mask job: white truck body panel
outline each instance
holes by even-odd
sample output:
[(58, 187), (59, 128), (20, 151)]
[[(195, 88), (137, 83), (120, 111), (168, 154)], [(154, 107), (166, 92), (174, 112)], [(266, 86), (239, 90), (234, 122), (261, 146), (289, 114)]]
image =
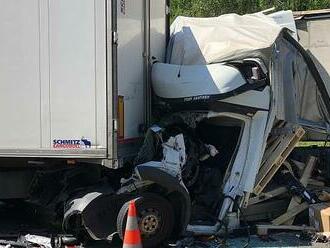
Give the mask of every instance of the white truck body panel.
[[(144, 48), (145, 43), (144, 30), (144, 21), (142, 17), (144, 16), (144, 0), (121, 0), (118, 6), (118, 83), (118, 95), (123, 97), (124, 103), (124, 132), (119, 142), (127, 142), (132, 141), (144, 135), (139, 128), (143, 125), (145, 120), (145, 112), (144, 105), (145, 97), (143, 80), (145, 80), (143, 71), (145, 70), (144, 65), (144, 59), (143, 54), (145, 53)], [(155, 56), (158, 60), (163, 61), (166, 47), (166, 1), (162, 0), (151, 0), (150, 5), (150, 58)]]
[[(0, 0), (0, 113), (1, 117), (0, 130), (0, 157), (59, 157), (117, 159), (115, 148), (117, 142), (115, 133), (116, 105), (117, 95), (123, 96), (125, 105), (124, 140), (132, 139), (140, 136), (139, 125), (144, 123), (144, 86), (145, 80), (144, 71), (146, 64), (143, 57), (146, 40), (144, 34), (144, 0), (117, 0), (117, 15), (118, 51), (116, 72), (118, 76), (117, 88), (114, 87), (112, 60), (113, 36), (112, 32), (113, 2), (106, 0)], [(162, 59), (166, 41), (165, 33), (166, 7), (166, 0), (151, 1), (150, 12), (150, 49), (158, 58)]]
[(221, 64), (199, 65), (178, 65), (162, 63), (155, 63), (153, 67), (152, 76), (153, 85), (155, 93), (157, 96), (170, 99), (177, 98), (184, 98), (185, 101), (189, 101), (191, 98), (198, 97), (206, 97), (228, 93), (244, 85), (246, 82), (244, 78), (239, 71), (239, 70), (231, 66)]
[(166, 48), (167, 44), (166, 37), (164, 39), (164, 33), (165, 35), (169, 24), (167, 19), (167, 15), (169, 15), (169, 12), (166, 1), (162, 0), (151, 0), (150, 3), (150, 43), (151, 57), (155, 57), (159, 61), (164, 61), (165, 59)]
[[(1, 90), (0, 111), (2, 118), (0, 132), (0, 152), (1, 156), (10, 155), (37, 155), (71, 154), (82, 155), (86, 153), (85, 146), (81, 143), (79, 148), (70, 148), (72, 140), (87, 140), (91, 146), (87, 148), (89, 156), (105, 156), (106, 152), (106, 47), (105, 36), (106, 32), (105, 1), (89, 0), (59, 0), (55, 1), (19, 0), (0, 0), (0, 29), (2, 34), (0, 40), (0, 84)], [(55, 139), (59, 141), (57, 149), (53, 146)], [(63, 146), (65, 139), (70, 145)]]
[(125, 111), (124, 115), (124, 132), (123, 139), (135, 138), (140, 136), (139, 129), (139, 125), (144, 124), (144, 112), (143, 103), (144, 99), (143, 86), (143, 52), (144, 46), (143, 23), (143, 0), (128, 0), (126, 1), (121, 1), (121, 5), (118, 10), (118, 95), (123, 97), (124, 101), (124, 107)]

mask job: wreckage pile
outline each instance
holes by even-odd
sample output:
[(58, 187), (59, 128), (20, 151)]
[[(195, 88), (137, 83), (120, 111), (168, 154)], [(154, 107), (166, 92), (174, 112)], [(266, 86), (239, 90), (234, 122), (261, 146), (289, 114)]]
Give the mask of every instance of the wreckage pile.
[[(305, 130), (300, 126), (279, 121), (269, 136), (262, 163), (256, 178), (253, 193), (247, 195), (237, 213), (240, 221), (235, 220), (237, 216), (234, 211), (227, 213), (227, 229), (232, 232), (236, 229), (242, 229), (242, 226), (256, 227), (257, 234), (261, 236), (267, 235), (269, 230), (286, 231), (286, 230), (307, 232), (319, 241), (328, 242), (329, 238), (327, 234), (330, 230), (330, 188), (327, 184), (328, 165), (324, 159), (324, 155), (318, 148), (318, 154), (311, 154), (303, 148), (296, 147), (305, 135)], [(219, 212), (219, 206), (224, 202), (223, 188), (227, 167), (234, 152), (239, 135), (239, 130), (222, 127), (214, 127), (202, 121), (192, 128), (184, 124), (169, 125), (164, 129), (154, 127), (149, 138), (149, 153), (144, 153), (159, 158), (163, 156), (168, 158), (169, 147), (173, 147), (176, 142), (180, 140), (183, 161), (180, 176), (190, 192), (192, 200), (192, 216), (191, 223), (212, 225), (216, 221), (216, 217)], [(216, 137), (222, 137), (220, 142)]]
[[(170, 114), (172, 119), (160, 127), (152, 129), (149, 139), (137, 160), (136, 165), (150, 161), (156, 161), (167, 170), (176, 170), (174, 174), (186, 187), (191, 199), (191, 217), (187, 230), (195, 235), (221, 236), (240, 228), (248, 229), (255, 225), (259, 234), (264, 236), (269, 229), (330, 232), (330, 217), (327, 213), (330, 193), (324, 171), (328, 167), (317, 154), (299, 154), (298, 143), (311, 133), (321, 131), (309, 123), (323, 123), (319, 126), (327, 127), (329, 109), (325, 108), (330, 96), (321, 88), (323, 84), (315, 66), (298, 42), (297, 32), (291, 12), (283, 12), (270, 16), (266, 16), (260, 13), (246, 16), (228, 15), (217, 18), (193, 18), (179, 17), (171, 27), (171, 37), (167, 53), (167, 63), (154, 63), (153, 68), (153, 88), (161, 112), (160, 117), (164, 119), (164, 112)], [(278, 21), (277, 14), (287, 16), (293, 24), (289, 27)], [(235, 22), (235, 30), (230, 26)], [(309, 92), (316, 92), (315, 96)]]
[(280, 123), (273, 131), (267, 142), (267, 146), (259, 172), (257, 175), (254, 191), (248, 198), (244, 204), (244, 214), (247, 221), (257, 223), (265, 220), (267, 224), (257, 224), (257, 230), (259, 235), (263, 235), (267, 234), (267, 230), (288, 230), (305, 231), (330, 232), (330, 188), (326, 186), (326, 179), (327, 164), (322, 164), (321, 157), (306, 155), (306, 150), (303, 156), (297, 151), (292, 152), (305, 133), (302, 127)]

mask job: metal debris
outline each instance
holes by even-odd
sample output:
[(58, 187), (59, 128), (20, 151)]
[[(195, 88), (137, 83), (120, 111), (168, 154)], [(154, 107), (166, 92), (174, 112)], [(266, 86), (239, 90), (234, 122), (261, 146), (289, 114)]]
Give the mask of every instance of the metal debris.
[(32, 244), (37, 245), (41, 247), (48, 248), (52, 248), (51, 243), (51, 238), (37, 235), (26, 234), (23, 238), (26, 242)]

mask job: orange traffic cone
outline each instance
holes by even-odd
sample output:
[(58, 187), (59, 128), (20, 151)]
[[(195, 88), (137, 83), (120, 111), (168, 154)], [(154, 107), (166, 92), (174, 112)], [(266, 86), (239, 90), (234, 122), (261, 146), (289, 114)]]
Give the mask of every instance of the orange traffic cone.
[(124, 238), (123, 247), (124, 248), (142, 248), (142, 245), (140, 231), (138, 227), (137, 215), (136, 210), (135, 201), (133, 200), (129, 202), (129, 206), (127, 220)]

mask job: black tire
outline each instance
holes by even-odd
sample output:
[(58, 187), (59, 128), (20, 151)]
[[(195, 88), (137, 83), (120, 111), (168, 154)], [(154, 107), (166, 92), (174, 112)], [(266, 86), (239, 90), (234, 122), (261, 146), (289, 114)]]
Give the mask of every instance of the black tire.
[[(153, 194), (149, 194), (141, 196), (135, 199), (135, 203), (137, 211), (138, 221), (139, 227), (141, 234), (143, 246), (145, 248), (153, 248), (158, 247), (171, 236), (174, 226), (174, 211), (172, 206), (167, 199), (157, 195)], [(126, 202), (122, 207), (118, 214), (117, 221), (117, 230), (120, 238), (123, 239), (126, 225), (129, 202)], [(154, 228), (153, 222), (151, 227), (149, 230), (149, 223), (143, 226), (144, 222), (149, 221), (150, 216), (156, 217), (157, 221), (156, 220), (157, 226), (156, 224)]]

